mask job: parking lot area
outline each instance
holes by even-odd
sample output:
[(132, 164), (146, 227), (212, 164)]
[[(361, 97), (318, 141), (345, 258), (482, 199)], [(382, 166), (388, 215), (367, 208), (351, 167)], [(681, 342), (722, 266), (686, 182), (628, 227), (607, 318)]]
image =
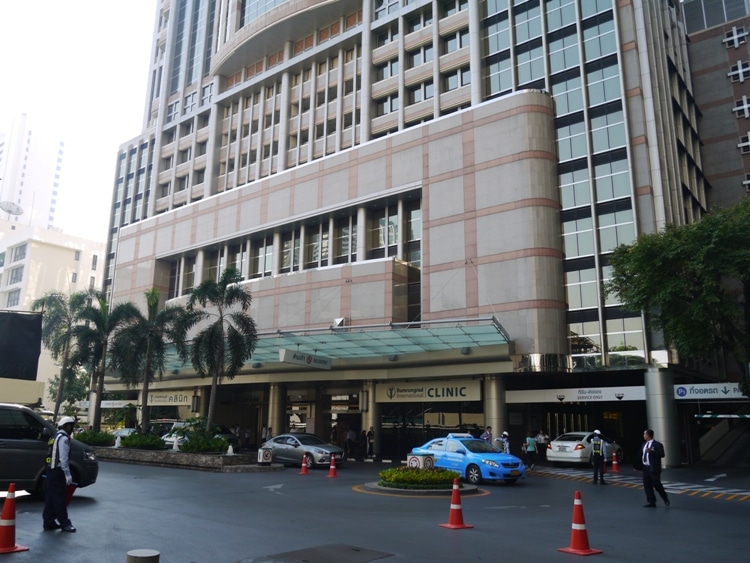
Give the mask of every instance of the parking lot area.
[(666, 561), (744, 560), (748, 503), (736, 495), (717, 498), (673, 489), (671, 508), (642, 509), (645, 498), (637, 479), (628, 474), (610, 487), (593, 487), (585, 470), (546, 468), (531, 473), (517, 484), (481, 485), (479, 494), (460, 496), (460, 514), (470, 529), (441, 528), (454, 515), (450, 496), (418, 497), (395, 493), (377, 494), (361, 485), (377, 481), (377, 472), (385, 466), (374, 463), (350, 463), (339, 469), (334, 479), (326, 469), (314, 469), (302, 476), (298, 467), (265, 473), (218, 473), (102, 462), (98, 483), (76, 492), (69, 510), (78, 533), (42, 532), (42, 503), (21, 495), (16, 500), (16, 542), (31, 549), (11, 556), (15, 562), (95, 563), (124, 562), (130, 549), (158, 550), (161, 563), (215, 563), (291, 561), (358, 563), (370, 561), (424, 561), (437, 562), (476, 561), (561, 561), (571, 556), (557, 550), (571, 545), (574, 492), (580, 491), (590, 547), (603, 550), (597, 561), (639, 561), (645, 553)]

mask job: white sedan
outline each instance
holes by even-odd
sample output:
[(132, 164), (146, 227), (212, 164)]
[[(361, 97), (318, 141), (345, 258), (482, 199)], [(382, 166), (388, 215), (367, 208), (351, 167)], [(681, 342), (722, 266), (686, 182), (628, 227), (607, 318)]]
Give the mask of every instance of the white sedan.
[[(547, 460), (554, 464), (563, 463), (568, 463), (591, 464), (593, 452), (591, 441), (594, 436), (593, 432), (581, 431), (583, 432), (569, 432), (557, 437), (547, 445), (546, 456)], [(604, 441), (606, 445), (605, 458), (606, 462), (611, 462), (612, 458), (613, 452), (617, 452), (618, 463), (623, 461), (623, 452), (621, 446), (601, 433), (601, 437)]]

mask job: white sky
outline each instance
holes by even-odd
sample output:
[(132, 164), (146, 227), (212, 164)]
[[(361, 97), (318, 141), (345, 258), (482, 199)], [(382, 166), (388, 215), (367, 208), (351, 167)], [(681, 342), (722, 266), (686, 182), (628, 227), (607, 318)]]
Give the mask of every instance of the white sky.
[(27, 113), (33, 129), (42, 134), (47, 130), (66, 142), (56, 220), (56, 224), (67, 233), (105, 242), (106, 238), (118, 146), (141, 133), (156, 4), (156, 0), (0, 0), (0, 131), (9, 133), (12, 119), (21, 113)]

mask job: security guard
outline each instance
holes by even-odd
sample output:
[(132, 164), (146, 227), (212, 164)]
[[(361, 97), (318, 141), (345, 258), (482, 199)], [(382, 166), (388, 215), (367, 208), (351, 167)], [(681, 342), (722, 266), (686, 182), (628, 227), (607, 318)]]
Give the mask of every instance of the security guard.
[(591, 441), (592, 447), (593, 480), (593, 484), (597, 484), (600, 479), (602, 486), (607, 484), (604, 480), (603, 466), (606, 461), (606, 442), (601, 438), (601, 434), (599, 430), (595, 430), (594, 435)]
[(48, 442), (49, 447), (47, 460), (45, 494), (45, 505), (43, 513), (43, 528), (47, 531), (60, 529), (65, 532), (74, 533), (76, 529), (68, 517), (66, 502), (67, 487), (73, 483), (69, 465), (70, 439), (75, 423), (75, 418), (66, 415), (57, 422), (58, 431)]
[(494, 439), (499, 442), (500, 442), (500, 446), (501, 450), (505, 453), (510, 453), (510, 445), (509, 434), (507, 431), (503, 431), (501, 437)]

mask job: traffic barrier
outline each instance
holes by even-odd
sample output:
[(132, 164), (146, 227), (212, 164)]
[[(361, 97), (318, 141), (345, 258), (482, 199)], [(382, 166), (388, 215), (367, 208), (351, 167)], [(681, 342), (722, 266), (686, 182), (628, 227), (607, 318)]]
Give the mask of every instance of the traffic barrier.
[(335, 456), (332, 452), (331, 454), (331, 458), (329, 472), (327, 476), (327, 477), (332, 478), (336, 478), (337, 476), (337, 472), (335, 462)]
[(0, 517), (0, 554), (26, 551), (30, 548), (15, 544), (15, 483), (10, 483), (7, 494)]
[(614, 473), (620, 472), (617, 454), (617, 450), (613, 451), (612, 460), (612, 464), (611, 471)]
[(307, 456), (303, 453), (301, 464), (301, 469), (299, 473), (298, 471), (298, 474), (303, 475), (308, 475)]
[(459, 529), (472, 528), (475, 526), (465, 524), (463, 519), (459, 488), (459, 478), (454, 479), (449, 518), (449, 522), (445, 524), (438, 524), (442, 527), (453, 529)]
[(572, 528), (570, 546), (563, 548), (558, 548), (558, 551), (584, 556), (602, 553), (602, 550), (592, 549), (589, 545), (581, 496), (581, 492), (577, 491), (575, 493)]

